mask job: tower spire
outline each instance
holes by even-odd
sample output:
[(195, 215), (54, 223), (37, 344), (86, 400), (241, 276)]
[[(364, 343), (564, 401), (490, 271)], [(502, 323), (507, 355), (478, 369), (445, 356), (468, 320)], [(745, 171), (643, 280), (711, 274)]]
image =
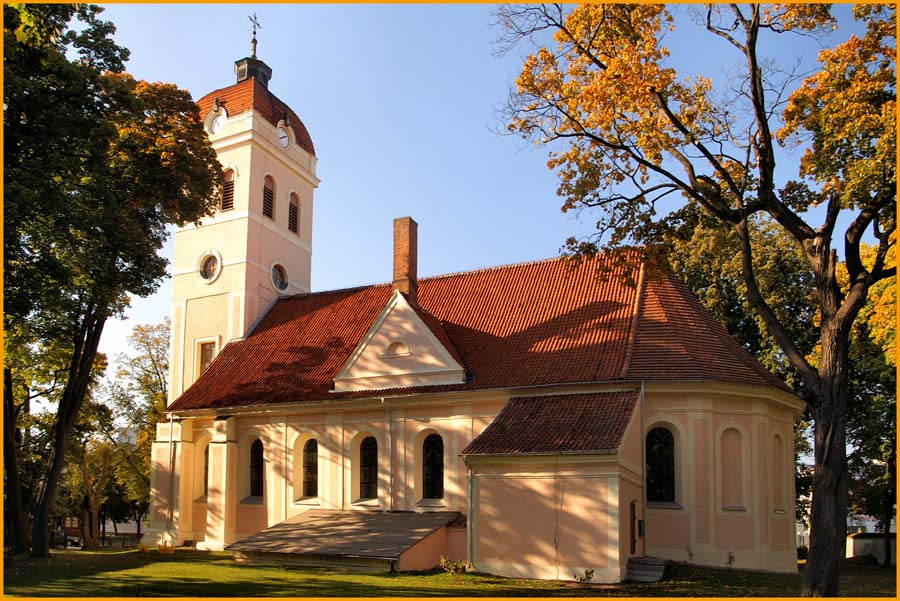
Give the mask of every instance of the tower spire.
[(263, 86), (267, 87), (272, 74), (272, 69), (264, 62), (257, 58), (256, 52), (257, 46), (257, 30), (262, 28), (255, 13), (248, 17), (252, 25), (251, 51), (249, 56), (235, 62), (235, 73), (237, 77), (237, 83), (250, 78), (256, 78)]
[(253, 30), (253, 34), (251, 42), (251, 49), (250, 58), (256, 58), (257, 39), (256, 35), (257, 33), (257, 29), (261, 29), (261, 25), (259, 23), (255, 12), (253, 15), (248, 17), (252, 24)]

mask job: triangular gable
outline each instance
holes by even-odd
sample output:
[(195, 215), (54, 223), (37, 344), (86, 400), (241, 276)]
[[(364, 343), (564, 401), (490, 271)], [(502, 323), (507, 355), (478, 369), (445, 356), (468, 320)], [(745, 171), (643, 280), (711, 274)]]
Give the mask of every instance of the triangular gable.
[(374, 390), (392, 388), (463, 383), (465, 379), (465, 370), (448, 338), (443, 335), (444, 341), (440, 340), (401, 293), (394, 290), (387, 304), (334, 379), (335, 391)]

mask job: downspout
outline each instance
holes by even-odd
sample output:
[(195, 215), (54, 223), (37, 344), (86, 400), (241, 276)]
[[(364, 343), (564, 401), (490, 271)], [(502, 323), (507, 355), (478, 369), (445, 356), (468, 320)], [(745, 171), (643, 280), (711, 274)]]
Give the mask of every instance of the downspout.
[(173, 436), (174, 418), (174, 414), (170, 412), (169, 421), (169, 484), (168, 491), (167, 514), (167, 533), (171, 531), (173, 518), (173, 511), (174, 473), (175, 456), (174, 449), (174, 440)]
[(641, 438), (640, 442), (641, 456), (642, 509), (641, 514), (642, 516), (640, 521), (643, 523), (643, 528), (639, 528), (639, 533), (643, 550), (642, 555), (646, 555), (646, 509), (647, 505), (646, 482), (646, 447), (645, 438), (646, 434), (645, 429), (645, 381), (641, 380), (640, 393), (641, 417)]
[(475, 559), (474, 554), (475, 550), (474, 531), (474, 500), (473, 496), (474, 492), (474, 476), (472, 468), (467, 465), (467, 517), (466, 521), (467, 531), (467, 564), (474, 569), (475, 563)]

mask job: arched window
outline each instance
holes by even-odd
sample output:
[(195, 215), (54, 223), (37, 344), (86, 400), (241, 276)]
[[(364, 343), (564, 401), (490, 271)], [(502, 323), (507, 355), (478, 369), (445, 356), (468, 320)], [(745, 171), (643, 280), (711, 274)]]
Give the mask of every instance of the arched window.
[(646, 481), (648, 502), (675, 502), (676, 498), (675, 489), (675, 443), (673, 433), (664, 427), (656, 427), (649, 431), (646, 438), (646, 456), (647, 468)]
[(443, 441), (440, 435), (436, 434), (430, 434), (425, 439), (423, 443), (423, 461), (422, 465), (423, 499), (442, 499), (444, 494), (443, 485)]
[(316, 439), (310, 439), (305, 444), (303, 448), (303, 497), (318, 497), (318, 445)]
[(294, 192), (290, 195), (288, 219), (288, 229), (296, 234), (298, 232), (298, 228), (300, 212), (300, 208), (299, 197)]
[(224, 172), (224, 179), (221, 198), (220, 207), (222, 211), (232, 210), (234, 207), (234, 188), (235, 184), (234, 179), (234, 173), (231, 169)]
[(772, 478), (774, 511), (781, 513), (785, 513), (786, 506), (785, 495), (784, 475), (786, 471), (784, 461), (784, 445), (781, 436), (775, 435), (773, 439), (772, 462)]
[(249, 479), (249, 493), (251, 497), (262, 497), (264, 493), (264, 469), (263, 446), (261, 440), (257, 439), (251, 444), (250, 450)]
[(264, 181), (263, 198), (263, 215), (271, 219), (274, 219), (275, 198), (275, 184), (274, 179), (270, 176), (266, 176)]
[(209, 485), (209, 444), (206, 444), (204, 451), (203, 481), (203, 494), (205, 497), (208, 493)]
[(743, 454), (741, 433), (736, 428), (727, 428), (722, 432), (721, 441), (721, 469), (722, 505), (723, 509), (736, 510), (743, 510)]
[(369, 436), (360, 442), (359, 492), (360, 499), (377, 499), (378, 455), (377, 441), (374, 437)]

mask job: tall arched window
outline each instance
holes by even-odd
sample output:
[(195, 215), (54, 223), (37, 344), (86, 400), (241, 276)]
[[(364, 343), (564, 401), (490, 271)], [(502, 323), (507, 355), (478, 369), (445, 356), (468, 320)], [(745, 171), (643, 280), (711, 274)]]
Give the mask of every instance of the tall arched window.
[(262, 497), (264, 493), (264, 470), (263, 447), (261, 440), (257, 439), (251, 444), (250, 450), (249, 479), (249, 492), (251, 497)]
[(234, 173), (231, 169), (224, 172), (224, 179), (220, 206), (222, 211), (232, 210), (234, 207), (234, 188), (235, 184), (234, 179)]
[(359, 488), (360, 494), (360, 499), (377, 499), (377, 488), (378, 466), (377, 468), (378, 455), (377, 440), (373, 437), (368, 435), (360, 444)]
[(423, 460), (422, 467), (423, 499), (442, 499), (444, 495), (443, 478), (443, 442), (441, 436), (437, 434), (430, 434), (425, 439), (423, 443)]
[(310, 439), (305, 444), (303, 448), (303, 497), (318, 497), (318, 445), (316, 439)]
[(676, 502), (675, 485), (675, 443), (673, 433), (664, 427), (656, 427), (649, 431), (646, 438), (646, 456), (647, 468), (646, 481), (648, 502)]
[(288, 219), (288, 226), (289, 230), (295, 233), (298, 233), (300, 210), (300, 204), (298, 195), (294, 193), (290, 195)]
[(203, 481), (203, 494), (205, 497), (208, 493), (209, 485), (209, 444), (206, 444), (204, 451)]
[(723, 431), (721, 438), (721, 470), (722, 504), (723, 509), (738, 510), (743, 510), (743, 454), (741, 433), (735, 428), (728, 428)]
[(784, 475), (786, 471), (784, 457), (784, 445), (781, 436), (775, 435), (773, 439), (772, 462), (772, 478), (774, 511), (781, 513), (785, 513), (786, 506), (785, 495)]
[(264, 181), (263, 198), (263, 215), (274, 220), (275, 196), (275, 180), (270, 176), (266, 176)]

